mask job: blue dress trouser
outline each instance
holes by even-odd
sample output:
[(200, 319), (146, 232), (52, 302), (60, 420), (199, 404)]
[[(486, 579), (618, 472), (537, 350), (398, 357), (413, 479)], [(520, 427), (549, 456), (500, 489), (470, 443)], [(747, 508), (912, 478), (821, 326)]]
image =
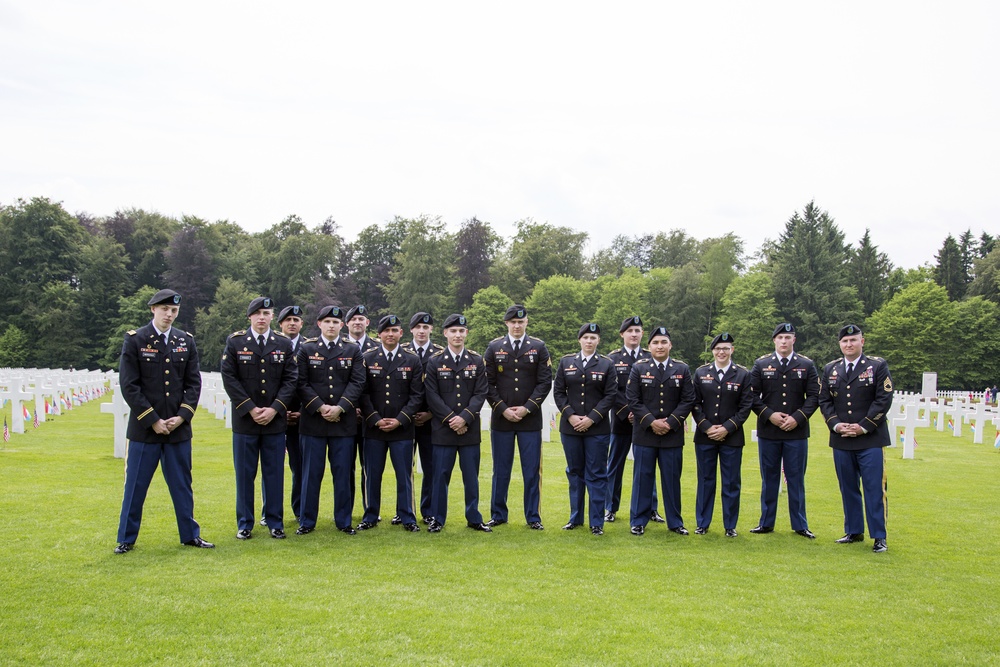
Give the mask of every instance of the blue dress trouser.
[[(867, 518), (869, 536), (873, 539), (886, 539), (886, 490), (884, 466), (884, 448), (879, 447), (852, 451), (833, 449), (833, 457), (841, 492), (845, 518), (844, 525), (845, 534), (864, 534), (864, 519)], [(862, 488), (864, 495), (862, 503)]]
[(483, 517), (478, 507), (479, 501), (479, 474), (481, 454), (480, 445), (457, 446), (433, 445), (434, 487), (432, 505), (434, 518), (442, 525), (446, 523), (449, 486), (456, 458), (458, 459), (464, 487), (465, 517), (469, 524), (483, 524)]
[(508, 522), (507, 499), (513, 465), (515, 441), (516, 436), (524, 485), (524, 515), (527, 523), (540, 522), (541, 454), (541, 431), (502, 431), (492, 430), (491, 435), (491, 445), (493, 461), (492, 491), (491, 498), (491, 518), (499, 522)]
[(302, 452), (302, 487), (300, 525), (305, 528), (314, 528), (317, 524), (323, 478), (325, 473), (326, 460), (328, 459), (333, 483), (334, 521), (337, 528), (350, 528), (352, 524), (352, 502), (350, 483), (351, 474), (354, 469), (354, 457), (355, 449), (353, 436), (332, 437), (301, 435), (299, 444)]
[[(608, 480), (605, 496), (605, 511), (619, 513), (623, 488), (623, 481), (626, 462), (628, 454), (632, 446), (632, 431), (626, 433), (611, 433), (610, 438), (610, 448), (607, 463)], [(653, 513), (657, 511), (658, 501), (656, 486), (654, 483), (651, 504)]]
[(285, 434), (250, 435), (233, 433), (233, 451), (236, 480), (236, 516), (239, 530), (253, 530), (255, 523), (254, 513), (255, 483), (259, 462), (262, 480), (264, 504), (264, 518), (268, 529), (283, 529), (283, 499)]
[(698, 475), (696, 502), (696, 525), (707, 529), (711, 524), (714, 511), (718, 467), (722, 479), (721, 498), (724, 529), (735, 529), (738, 521), (740, 506), (741, 474), (742, 456), (743, 448), (718, 444), (695, 444)]
[(127, 449), (125, 483), (118, 535), (118, 543), (135, 543), (138, 537), (144, 501), (153, 476), (158, 466), (162, 463), (162, 472), (172, 499), (181, 543), (187, 542), (201, 535), (199, 525), (193, 518), (193, 497), (191, 471), (192, 459), (191, 440), (171, 444), (149, 443), (129, 441)]
[(774, 440), (759, 438), (758, 445), (762, 483), (761, 498), (761, 517), (758, 525), (773, 528), (776, 520), (777, 504), (783, 466), (787, 487), (788, 503), (791, 526), (794, 531), (808, 530), (804, 483), (808, 453), (808, 439), (782, 440)]
[(369, 438), (365, 440), (364, 478), (366, 506), (362, 521), (374, 524), (378, 522), (381, 507), (381, 489), (387, 454), (391, 461), (396, 476), (396, 514), (404, 525), (415, 523), (413, 481), (413, 440), (384, 441)]
[(569, 485), (570, 514), (569, 523), (583, 525), (585, 497), (589, 493), (589, 527), (604, 527), (605, 495), (607, 488), (607, 463), (610, 435), (584, 435), (560, 434), (567, 461), (566, 473)]
[(683, 447), (650, 447), (633, 444), (634, 458), (630, 526), (644, 526), (649, 522), (652, 510), (651, 503), (652, 490), (656, 483), (656, 466), (660, 468), (664, 513), (668, 528), (672, 529), (683, 525), (681, 514), (681, 503), (680, 482), (683, 459)]

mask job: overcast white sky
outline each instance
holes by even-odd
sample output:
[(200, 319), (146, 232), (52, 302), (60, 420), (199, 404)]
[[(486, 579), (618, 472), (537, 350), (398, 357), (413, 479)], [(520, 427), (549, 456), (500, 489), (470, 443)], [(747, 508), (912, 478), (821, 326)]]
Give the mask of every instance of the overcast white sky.
[(776, 238), (788, 217), (812, 199), (833, 215), (852, 243), (869, 227), (875, 241), (897, 265), (910, 267), (931, 261), (947, 232), (1000, 233), (1000, 56), (1000, 5), (992, 2), (733, 2), (689, 3), (503, 2), (258, 3), (0, 1), (0, 203), (42, 195), (62, 202), (68, 211), (102, 216), (133, 206), (170, 215), (232, 220), (255, 232), (295, 213), (312, 226), (332, 215), (349, 241), (365, 226), (400, 216), (439, 215), (453, 230), (474, 214), (507, 236), (516, 220), (528, 218), (589, 232), (592, 250), (608, 245), (614, 236), (680, 228), (699, 238), (736, 231), (754, 250), (765, 237)]

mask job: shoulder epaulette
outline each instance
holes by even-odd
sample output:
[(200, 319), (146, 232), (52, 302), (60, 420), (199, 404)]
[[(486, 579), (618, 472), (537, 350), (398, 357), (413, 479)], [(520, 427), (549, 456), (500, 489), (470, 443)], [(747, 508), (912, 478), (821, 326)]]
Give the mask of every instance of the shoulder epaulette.
[(745, 366), (738, 364), (733, 364), (738, 368), (748, 371), (749, 369), (748, 370)]
[(194, 336), (191, 332), (185, 331), (186, 335), (192, 338), (194, 338)]
[(278, 336), (283, 337), (287, 339), (290, 338), (282, 331), (278, 330), (274, 330), (273, 333)]
[(577, 353), (571, 353), (569, 354), (564, 354), (561, 358), (575, 357)]
[(770, 357), (773, 355), (770, 353), (766, 354), (765, 354), (757, 358), (759, 359), (756, 360), (762, 360)]
[(876, 356), (866, 355), (868, 359), (884, 362), (884, 359), (880, 357)]
[(439, 356), (443, 354), (444, 353), (444, 349), (442, 349), (435, 352), (431, 355), (431, 358)]
[(127, 331), (127, 335), (132, 336), (136, 335), (137, 331), (137, 330), (132, 329)]
[(490, 341), (491, 344), (495, 342), (501, 341), (506, 336), (500, 336)]
[(795, 354), (800, 358), (808, 361), (812, 361), (811, 358), (805, 356), (805, 355), (798, 353)]
[(435, 343), (431, 343), (431, 345), (432, 349), (439, 350), (444, 350), (444, 346)]
[(234, 332), (228, 337), (232, 338), (241, 336), (246, 334), (246, 330), (241, 330), (239, 331)]
[(308, 343), (314, 342), (318, 341), (319, 338), (318, 337), (315, 337), (311, 338), (305, 338), (303, 342)]

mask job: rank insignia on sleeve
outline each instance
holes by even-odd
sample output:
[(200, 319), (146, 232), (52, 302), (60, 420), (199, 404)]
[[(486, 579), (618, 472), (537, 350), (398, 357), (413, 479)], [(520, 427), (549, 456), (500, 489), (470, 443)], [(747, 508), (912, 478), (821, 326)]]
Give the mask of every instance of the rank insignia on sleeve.
[(886, 392), (890, 392), (893, 390), (893, 386), (891, 380), (891, 378), (887, 377), (883, 383), (883, 387)]

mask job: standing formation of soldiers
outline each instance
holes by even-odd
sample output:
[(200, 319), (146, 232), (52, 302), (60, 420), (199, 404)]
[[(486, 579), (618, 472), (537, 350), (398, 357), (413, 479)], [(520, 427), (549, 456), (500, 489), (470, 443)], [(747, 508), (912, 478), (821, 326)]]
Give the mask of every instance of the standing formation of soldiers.
[[(232, 402), (237, 539), (253, 538), (256, 476), (261, 469), (264, 525), (273, 539), (284, 539), (284, 458), (287, 451), (292, 475), (291, 504), (301, 536), (316, 530), (326, 462), (332, 474), (335, 528), (349, 535), (377, 528), (381, 520), (381, 486), (388, 456), (396, 479), (395, 525), (419, 533), (418, 518), (434, 533), (442, 532), (447, 519), (449, 482), (457, 459), (463, 480), (466, 524), (486, 534), (509, 521), (508, 494), (516, 449), (520, 456), (525, 524), (532, 530), (543, 530), (541, 506), (543, 401), (554, 392), (569, 489), (569, 517), (565, 531), (587, 524), (596, 537), (619, 513), (625, 460), (630, 450), (634, 456), (629, 521), (632, 535), (643, 535), (650, 521), (666, 523), (667, 530), (685, 536), (680, 487), (687, 416), (693, 416), (697, 469), (696, 534), (706, 534), (711, 526), (718, 482), (726, 537), (737, 538), (745, 421), (756, 412), (761, 480), (761, 515), (751, 534), (774, 532), (781, 475), (785, 474), (791, 530), (810, 540), (804, 488), (810, 417), (818, 407), (828, 424), (844, 509), (844, 544), (863, 541), (865, 520), (877, 554), (886, 551), (884, 449), (890, 442), (886, 418), (893, 387), (885, 360), (863, 355), (864, 336), (857, 325), (846, 325), (838, 335), (843, 356), (818, 371), (812, 361), (795, 352), (795, 327), (784, 322), (773, 331), (774, 353), (759, 357), (750, 370), (731, 362), (736, 339), (726, 331), (711, 340), (712, 362), (694, 369), (672, 356), (671, 333), (661, 325), (650, 330), (643, 349), (644, 326), (638, 315), (624, 319), (619, 330), (623, 345), (607, 356), (597, 353), (602, 329), (596, 322), (583, 323), (578, 334), (580, 351), (560, 358), (555, 371), (544, 341), (527, 335), (528, 311), (522, 304), (510, 305), (503, 317), (508, 333), (492, 341), (482, 355), (464, 347), (469, 325), (463, 314), (448, 315), (441, 327), (446, 347), (430, 342), (435, 319), (423, 311), (409, 319), (410, 340), (403, 341), (405, 323), (392, 313), (377, 321), (377, 341), (366, 334), (370, 321), (365, 307), (324, 306), (316, 315), (319, 337), (302, 339), (303, 308), (289, 305), (277, 315), (281, 333), (270, 329), (276, 311), (270, 298), (258, 297), (247, 306), (248, 329), (235, 332), (227, 339), (221, 365), (223, 384)], [(193, 518), (190, 420), (195, 412), (200, 386), (194, 338), (170, 327), (179, 310), (180, 294), (164, 289), (150, 301), (152, 322), (125, 335), (120, 375), (122, 390), (131, 410), (125, 490), (116, 553), (126, 553), (135, 546), (145, 493), (160, 462), (174, 502), (182, 544), (210, 549)], [(493, 468), (488, 521), (479, 510), (480, 414), (487, 402), (490, 407), (490, 440)], [(361, 466), (362, 521), (353, 527), (356, 460)], [(418, 501), (415, 497), (415, 454), (424, 468)], [(658, 485), (665, 517), (657, 513)]]

